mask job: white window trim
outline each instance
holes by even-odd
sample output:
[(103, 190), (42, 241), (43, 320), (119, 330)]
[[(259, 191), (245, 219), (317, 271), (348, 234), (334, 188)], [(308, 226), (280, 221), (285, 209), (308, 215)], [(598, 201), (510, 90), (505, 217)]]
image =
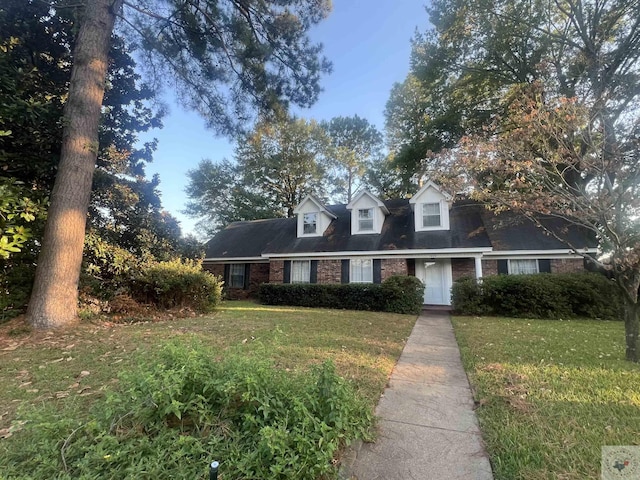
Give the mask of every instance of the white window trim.
[(536, 273), (540, 273), (540, 268), (539, 259), (508, 259), (507, 263), (508, 269), (508, 274), (510, 275), (514, 275), (523, 274), (518, 272), (518, 273), (514, 272), (514, 268), (512, 266), (512, 262), (527, 261), (535, 261), (536, 268), (536, 272), (532, 272), (531, 274)]
[[(373, 263), (374, 263), (372, 258), (358, 258), (354, 259), (350, 259), (349, 266), (349, 283), (361, 283), (366, 284), (373, 283)], [(353, 273), (354, 269), (354, 265), (356, 262), (360, 264), (359, 269), (362, 269), (362, 263), (367, 261), (370, 263), (370, 280), (358, 281), (353, 280), (354, 276)]]
[[(414, 205), (414, 210), (415, 232), (451, 230), (450, 229), (449, 208), (446, 199), (443, 199), (439, 201), (432, 201), (416, 202)], [(423, 226), (423, 216), (422, 212), (424, 204), (435, 204), (438, 203), (440, 211), (440, 225), (436, 226)]]
[[(421, 214), (420, 218), (421, 220), (421, 229), (441, 229), (443, 225), (443, 221), (442, 208), (441, 202), (424, 202), (420, 204)], [(437, 225), (425, 225), (424, 222), (425, 214), (425, 207), (428, 205), (437, 205), (438, 209), (438, 219), (439, 221)], [(436, 216), (432, 214), (426, 216), (432, 216), (432, 217)]]
[[(292, 260), (291, 262), (290, 279), (290, 283), (294, 284), (307, 284), (311, 282), (311, 260)], [(298, 281), (294, 280), (294, 274), (295, 264), (302, 264), (307, 263), (307, 272), (308, 276), (307, 276), (306, 280), (300, 280)]]
[[(244, 288), (246, 279), (245, 278), (246, 272), (245, 267), (246, 269), (245, 264), (241, 263), (234, 263), (229, 265), (229, 288)], [(233, 270), (234, 266), (238, 266), (241, 267), (242, 273), (241, 275), (242, 281), (240, 286), (236, 286), (232, 284), (232, 279), (234, 276)], [(236, 273), (235, 277), (240, 277), (240, 275)]]
[[(302, 235), (305, 236), (316, 236), (318, 235), (320, 219), (320, 213), (316, 211), (312, 212), (308, 212), (303, 214), (302, 223)], [(314, 232), (305, 232), (305, 217), (309, 216), (314, 214), (315, 218), (315, 228)]]
[[(375, 207), (369, 207), (365, 208), (358, 208), (358, 232), (375, 233)], [(361, 223), (363, 220), (371, 222), (371, 228), (367, 229), (363, 229)], [(360, 213), (364, 211), (370, 212), (370, 216), (367, 218), (361, 218)]]

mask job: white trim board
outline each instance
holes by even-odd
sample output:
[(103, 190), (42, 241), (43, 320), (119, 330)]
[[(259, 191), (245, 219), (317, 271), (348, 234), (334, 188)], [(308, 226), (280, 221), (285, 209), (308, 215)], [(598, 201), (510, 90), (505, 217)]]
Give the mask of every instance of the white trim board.
[(203, 262), (218, 263), (261, 263), (268, 264), (269, 260), (262, 257), (229, 257), (227, 258), (207, 258), (203, 259)]
[(477, 248), (437, 249), (386, 250), (379, 251), (348, 251), (326, 252), (283, 253), (264, 253), (262, 257), (269, 258), (296, 258), (300, 257), (313, 258), (337, 258), (360, 257), (395, 258), (400, 256), (406, 258), (438, 257), (451, 258), (465, 258), (483, 254), (491, 251), (491, 247), (481, 247)]

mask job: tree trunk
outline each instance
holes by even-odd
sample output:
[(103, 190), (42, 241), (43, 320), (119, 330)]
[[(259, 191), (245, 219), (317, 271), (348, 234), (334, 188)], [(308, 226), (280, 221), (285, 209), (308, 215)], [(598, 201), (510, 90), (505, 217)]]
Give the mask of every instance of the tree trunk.
[(640, 305), (637, 303), (625, 302), (625, 328), (626, 350), (626, 360), (638, 363), (639, 359), (639, 351), (638, 347), (639, 342), (640, 322)]
[(87, 213), (98, 148), (98, 130), (104, 93), (110, 43), (115, 20), (115, 13), (121, 8), (122, 0), (87, 0), (83, 18), (73, 55), (73, 65), (68, 98), (64, 112), (64, 125), (61, 157), (54, 186), (32, 293), (27, 313), (27, 321), (36, 328), (51, 328), (65, 325), (77, 320), (78, 283), (81, 267)]

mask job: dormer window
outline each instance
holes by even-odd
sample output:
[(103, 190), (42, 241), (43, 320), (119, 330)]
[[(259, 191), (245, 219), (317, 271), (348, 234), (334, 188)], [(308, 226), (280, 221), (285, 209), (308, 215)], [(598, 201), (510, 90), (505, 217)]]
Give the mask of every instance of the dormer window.
[(380, 234), (382, 230), (385, 220), (385, 216), (390, 213), (383, 202), (366, 190), (362, 190), (345, 206), (351, 215), (351, 235), (357, 235), (361, 234), (363, 235)]
[(303, 199), (293, 211), (296, 216), (296, 226), (297, 238), (312, 237), (319, 237), (323, 235), (333, 220), (337, 218), (336, 215), (327, 209), (318, 198), (310, 194)]
[(303, 214), (303, 234), (317, 234), (317, 230), (318, 212), (311, 212)]
[(427, 231), (450, 230), (449, 206), (453, 199), (450, 195), (440, 189), (440, 187), (431, 181), (427, 181), (423, 186), (409, 201), (414, 213), (415, 232)]
[(374, 231), (374, 212), (373, 208), (367, 208), (363, 209), (358, 209), (358, 224), (360, 232), (369, 231)]
[(433, 227), (437, 227), (441, 226), (441, 222), (440, 203), (422, 203), (422, 228)]

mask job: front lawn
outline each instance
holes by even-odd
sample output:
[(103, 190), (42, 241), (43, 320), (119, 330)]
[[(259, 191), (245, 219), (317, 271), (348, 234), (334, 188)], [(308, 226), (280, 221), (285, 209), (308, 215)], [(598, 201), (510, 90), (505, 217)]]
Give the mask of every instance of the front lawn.
[[(9, 322), (0, 328), (0, 434), (0, 464), (20, 436), (22, 413), (45, 405), (65, 415), (80, 415), (72, 420), (78, 423), (89, 420), (91, 408), (102, 404), (107, 391), (118, 389), (122, 382), (118, 378), (120, 373), (134, 371), (140, 367), (153, 365), (167, 343), (188, 346), (197, 342), (208, 347), (219, 360), (232, 356), (259, 363), (265, 360), (287, 375), (305, 372), (327, 360), (334, 361), (338, 374), (347, 380), (372, 411), (382, 391), (415, 321), (415, 316), (366, 312), (263, 306), (248, 302), (226, 302), (215, 314), (190, 318), (131, 324), (119, 324), (83, 322), (75, 328), (51, 332), (33, 332), (18, 321)], [(57, 450), (71, 449), (64, 441), (70, 430), (60, 441)]]
[(590, 320), (558, 321), (478, 317), (455, 317), (453, 321), (465, 368), (473, 387), (478, 407), (476, 411), (490, 457), (496, 480), (533, 479), (566, 480), (600, 478), (601, 445), (640, 445), (640, 367), (624, 361), (624, 327), (622, 323)]

